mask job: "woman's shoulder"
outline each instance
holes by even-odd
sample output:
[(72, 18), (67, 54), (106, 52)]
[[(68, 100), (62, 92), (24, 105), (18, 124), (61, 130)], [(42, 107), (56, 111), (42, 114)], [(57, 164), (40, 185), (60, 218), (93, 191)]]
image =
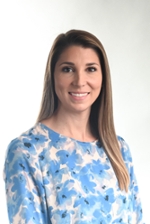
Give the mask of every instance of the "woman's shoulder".
[(47, 135), (46, 131), (43, 129), (41, 127), (39, 123), (38, 123), (26, 131), (21, 134), (21, 135), (17, 137), (12, 140), (11, 141), (8, 145), (8, 147), (7, 151), (21, 151), (25, 150), (26, 151), (30, 151), (30, 153), (35, 153), (35, 148), (39, 146), (38, 145), (43, 143), (47, 141), (48, 138)]
[(119, 136), (117, 136), (118, 141), (122, 155), (123, 158), (126, 164), (127, 161), (127, 163), (132, 162), (132, 157), (129, 145), (128, 144), (124, 139), (123, 137)]

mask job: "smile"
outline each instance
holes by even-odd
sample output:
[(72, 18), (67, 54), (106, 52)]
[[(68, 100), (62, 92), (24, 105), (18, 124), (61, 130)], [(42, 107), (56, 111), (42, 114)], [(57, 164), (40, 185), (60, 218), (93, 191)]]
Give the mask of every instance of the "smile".
[(88, 93), (75, 93), (69, 92), (70, 95), (77, 97), (83, 97), (88, 95), (90, 93), (86, 92)]

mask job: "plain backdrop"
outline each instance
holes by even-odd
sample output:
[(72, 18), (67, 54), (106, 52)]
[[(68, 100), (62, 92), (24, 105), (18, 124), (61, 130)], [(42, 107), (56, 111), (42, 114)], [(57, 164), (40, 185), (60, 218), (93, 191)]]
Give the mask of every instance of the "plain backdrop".
[(3, 168), (6, 151), (7, 146), (11, 140), (34, 125), (37, 117), (40, 105), (43, 83), (44, 74), (47, 58), (52, 42), (57, 35), (70, 29), (82, 29), (91, 32), (99, 38), (103, 44), (107, 53), (110, 65), (112, 79), (113, 95), (115, 125), (117, 134), (122, 136), (126, 140), (130, 147), (132, 154), (143, 206), (144, 215), (146, 223), (150, 223), (149, 212), (150, 190), (150, 165), (149, 161), (150, 153), (150, 0), (62, 0), (6, 0), (0, 2), (0, 106), (0, 141), (1, 145), (0, 164), (0, 170), (1, 174), (0, 183), (0, 223), (8, 224), (3, 177)]

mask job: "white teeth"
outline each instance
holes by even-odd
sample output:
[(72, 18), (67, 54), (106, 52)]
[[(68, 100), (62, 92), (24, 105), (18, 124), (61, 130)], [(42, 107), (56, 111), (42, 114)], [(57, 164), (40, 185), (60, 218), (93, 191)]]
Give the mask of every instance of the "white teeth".
[(70, 94), (74, 96), (81, 97), (85, 96), (89, 93), (81, 93), (83, 94), (79, 93), (72, 93)]

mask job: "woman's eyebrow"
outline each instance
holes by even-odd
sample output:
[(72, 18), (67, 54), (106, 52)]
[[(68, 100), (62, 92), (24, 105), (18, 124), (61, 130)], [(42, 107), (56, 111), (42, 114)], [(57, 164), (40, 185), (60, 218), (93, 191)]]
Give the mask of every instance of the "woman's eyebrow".
[(60, 66), (64, 64), (70, 65), (74, 65), (74, 63), (70, 62), (63, 62), (58, 65)]
[(85, 65), (89, 66), (96, 65), (101, 66), (97, 63), (93, 62), (92, 63), (88, 63)]

